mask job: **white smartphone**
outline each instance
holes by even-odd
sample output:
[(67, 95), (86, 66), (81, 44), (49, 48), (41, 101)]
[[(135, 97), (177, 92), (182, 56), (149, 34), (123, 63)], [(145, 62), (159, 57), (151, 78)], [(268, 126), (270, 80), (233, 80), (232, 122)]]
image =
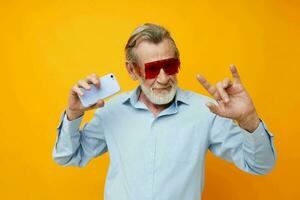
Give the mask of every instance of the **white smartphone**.
[(83, 88), (80, 89), (84, 92), (83, 96), (79, 96), (81, 102), (84, 107), (88, 107), (96, 103), (98, 100), (106, 98), (120, 91), (120, 87), (113, 73), (111, 73), (99, 78), (100, 84), (100, 89), (97, 89), (95, 85), (91, 84), (90, 83), (91, 89), (87, 90)]

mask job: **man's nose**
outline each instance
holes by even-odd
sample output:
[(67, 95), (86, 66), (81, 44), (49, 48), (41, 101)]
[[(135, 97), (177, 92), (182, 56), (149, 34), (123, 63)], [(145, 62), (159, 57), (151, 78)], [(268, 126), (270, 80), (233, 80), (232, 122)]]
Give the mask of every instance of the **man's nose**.
[(160, 84), (167, 84), (169, 81), (169, 75), (165, 73), (165, 72), (161, 67), (160, 72), (158, 75), (157, 80)]

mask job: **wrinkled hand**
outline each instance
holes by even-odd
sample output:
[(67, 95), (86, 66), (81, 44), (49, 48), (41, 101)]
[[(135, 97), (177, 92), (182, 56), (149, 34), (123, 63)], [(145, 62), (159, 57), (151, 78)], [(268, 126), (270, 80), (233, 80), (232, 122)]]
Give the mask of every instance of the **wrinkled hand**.
[(100, 88), (100, 82), (98, 76), (95, 74), (93, 74), (88, 76), (84, 79), (79, 80), (71, 89), (69, 96), (68, 103), (66, 110), (67, 117), (69, 120), (73, 120), (79, 117), (85, 113), (83, 112), (90, 110), (105, 106), (104, 105), (104, 100), (102, 99), (99, 100), (94, 104), (89, 107), (84, 107), (81, 102), (79, 98), (79, 96), (84, 96), (84, 92), (80, 89), (83, 88), (90, 91), (91, 87), (90, 83), (91, 84), (95, 85), (99, 90)]
[(220, 81), (215, 85), (210, 84), (203, 76), (197, 74), (197, 78), (202, 85), (214, 98), (218, 104), (216, 104), (209, 102), (205, 104), (210, 110), (212, 112), (220, 116), (232, 119), (237, 121), (241, 127), (245, 128), (251, 132), (257, 128), (259, 123), (259, 118), (256, 112), (256, 110), (250, 96), (245, 89), (241, 82), (240, 77), (236, 68), (235, 65), (230, 65), (230, 69), (233, 76), (233, 81), (226, 77), (223, 81)]

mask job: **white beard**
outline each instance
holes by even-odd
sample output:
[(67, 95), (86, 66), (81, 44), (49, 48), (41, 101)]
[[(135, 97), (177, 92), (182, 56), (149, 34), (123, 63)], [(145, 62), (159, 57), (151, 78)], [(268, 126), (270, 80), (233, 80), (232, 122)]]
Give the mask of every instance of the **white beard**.
[[(155, 87), (153, 86), (149, 88), (144, 85), (144, 80), (140, 78), (140, 82), (141, 88), (146, 97), (154, 104), (158, 105), (162, 105), (170, 103), (173, 99), (176, 94), (177, 88), (177, 79), (174, 84), (173, 81), (170, 86), (171, 86), (171, 90), (169, 91), (167, 91), (167, 90), (160, 93), (155, 93), (153, 90), (153, 88), (157, 88)], [(158, 88), (160, 87), (156, 87)]]

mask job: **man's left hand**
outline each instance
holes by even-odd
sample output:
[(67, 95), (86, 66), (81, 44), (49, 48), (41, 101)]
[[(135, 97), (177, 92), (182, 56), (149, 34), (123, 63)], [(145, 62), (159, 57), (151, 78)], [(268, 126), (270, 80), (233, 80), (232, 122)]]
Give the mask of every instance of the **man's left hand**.
[(260, 122), (259, 117), (257, 113), (251, 98), (245, 89), (241, 82), (241, 80), (235, 65), (230, 65), (230, 69), (233, 76), (233, 80), (226, 78), (222, 81), (220, 81), (215, 85), (210, 84), (203, 76), (197, 74), (197, 79), (202, 85), (214, 98), (217, 101), (218, 105), (210, 102), (206, 103), (206, 105), (210, 110), (212, 112), (220, 116), (232, 119), (237, 121), (240, 127), (248, 131), (249, 132), (253, 132), (258, 126)]

